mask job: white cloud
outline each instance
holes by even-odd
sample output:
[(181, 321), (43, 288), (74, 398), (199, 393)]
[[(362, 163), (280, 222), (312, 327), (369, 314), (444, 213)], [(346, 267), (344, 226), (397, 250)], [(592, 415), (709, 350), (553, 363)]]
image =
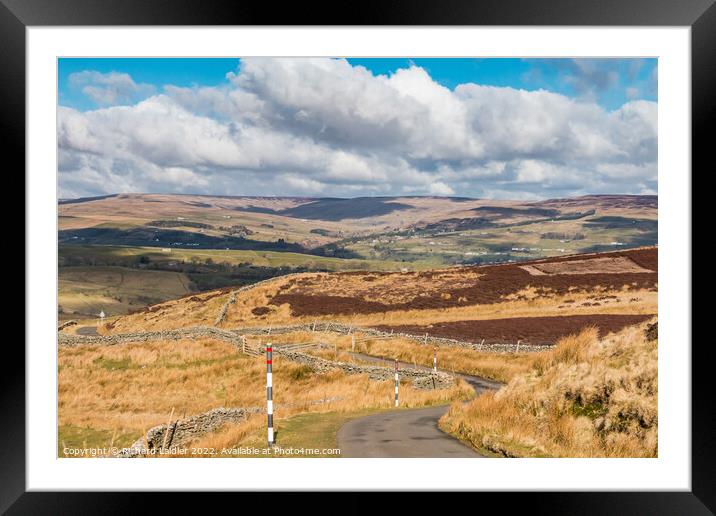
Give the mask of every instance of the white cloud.
[(102, 73), (95, 71), (83, 71), (70, 74), (69, 83), (71, 87), (78, 88), (96, 104), (105, 106), (109, 105), (126, 104), (154, 93), (154, 86), (147, 84), (136, 84), (129, 74), (116, 72)]
[(443, 182), (439, 181), (440, 182), (432, 183), (429, 187), (429, 193), (433, 195), (440, 196), (450, 196), (455, 194), (455, 191), (448, 185)]
[[(339, 59), (255, 59), (243, 59), (239, 68), (222, 87), (182, 88), (166, 85), (163, 92), (128, 106), (113, 106), (86, 112), (60, 107), (58, 111), (58, 138), (60, 149), (60, 188), (62, 197), (120, 192), (188, 192), (245, 195), (319, 195), (334, 196), (414, 194), (488, 196), (531, 198), (587, 193), (634, 193), (656, 190), (657, 104), (650, 101), (632, 101), (609, 113), (593, 102), (578, 101), (552, 92), (463, 84), (451, 91), (435, 82), (424, 69), (413, 66), (389, 76), (373, 76), (368, 70)], [(95, 72), (86, 72), (82, 80), (107, 90), (96, 96), (115, 104), (132, 90), (130, 76), (109, 78)]]

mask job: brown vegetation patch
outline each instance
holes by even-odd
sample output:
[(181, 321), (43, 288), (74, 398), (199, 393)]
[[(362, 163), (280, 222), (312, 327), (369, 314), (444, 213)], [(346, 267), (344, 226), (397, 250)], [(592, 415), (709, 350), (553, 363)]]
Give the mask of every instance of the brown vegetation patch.
[(578, 333), (586, 327), (596, 327), (602, 335), (612, 332), (619, 331), (627, 326), (638, 324), (653, 317), (653, 315), (592, 314), (588, 315), (557, 316), (551, 317), (525, 317), (483, 320), (472, 320), (438, 323), (427, 325), (415, 325), (383, 326), (379, 329), (419, 335), (426, 334), (433, 336), (478, 343), (485, 339), (485, 343), (516, 343), (519, 339), (523, 344), (540, 345), (551, 345), (561, 338)]
[(265, 306), (261, 306), (259, 307), (253, 308), (251, 311), (254, 315), (259, 316), (265, 315), (271, 312), (271, 308)]
[(519, 267), (533, 275), (574, 274), (609, 274), (632, 273), (647, 273), (653, 272), (640, 266), (627, 257), (621, 256), (613, 257), (595, 258), (583, 260), (575, 260), (555, 262), (540, 263)]
[[(593, 260), (585, 260), (584, 255), (559, 258), (530, 262), (525, 265), (542, 268), (551, 264), (592, 261), (605, 258), (624, 265), (624, 259), (634, 264), (629, 269), (639, 268), (642, 272), (624, 272), (533, 275), (523, 268), (525, 264), (510, 264), (425, 271), (407, 274), (395, 273), (371, 274), (377, 281), (358, 283), (350, 279), (366, 273), (340, 273), (327, 276), (296, 279), (288, 282), (289, 287), (271, 298), (270, 305), (290, 304), (292, 316), (314, 316), (344, 314), (362, 314), (379, 313), (394, 310), (439, 309), (470, 305), (480, 305), (498, 303), (532, 286), (536, 297), (561, 295), (582, 291), (656, 289), (658, 281), (656, 247), (607, 254), (595, 254)], [(575, 269), (583, 266), (571, 264)]]

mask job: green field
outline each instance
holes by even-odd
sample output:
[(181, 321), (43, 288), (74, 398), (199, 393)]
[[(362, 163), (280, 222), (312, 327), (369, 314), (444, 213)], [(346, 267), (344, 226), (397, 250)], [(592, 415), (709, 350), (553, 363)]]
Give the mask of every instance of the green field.
[(147, 305), (179, 297), (192, 291), (193, 287), (186, 275), (177, 272), (131, 269), (123, 267), (101, 266), (86, 266), (82, 267), (60, 267), (58, 287), (58, 310), (66, 316), (95, 316), (102, 310), (109, 316), (120, 315)]
[(504, 225), (477, 230), (454, 231), (450, 232), (424, 231), (404, 232), (354, 240), (343, 244), (348, 250), (373, 260), (416, 261), (446, 264), (471, 263), (485, 263), (510, 260), (525, 260), (588, 252), (607, 251), (657, 244), (656, 220), (632, 219), (617, 217), (598, 217), (572, 220), (543, 221)]
[[(164, 249), (153, 247), (93, 246), (65, 245), (59, 247), (58, 310), (61, 318), (95, 317), (102, 309), (107, 316), (122, 315), (146, 306), (183, 296), (189, 293), (221, 288), (247, 285), (265, 279), (297, 271), (399, 270), (407, 265), (397, 261), (345, 259), (307, 255), (298, 253), (263, 251)], [(407, 264), (411, 269), (427, 269), (435, 264), (424, 260), (423, 262)]]
[[(195, 250), (171, 248), (165, 250), (155, 247), (94, 246), (66, 245), (59, 248), (60, 263), (63, 259), (79, 258), (89, 263), (93, 261), (114, 262), (118, 265), (130, 265), (136, 263), (142, 256), (146, 257), (152, 262), (189, 262), (205, 263), (208, 258), (214, 263), (223, 263), (231, 265), (247, 264), (260, 267), (300, 267), (312, 270), (338, 271), (359, 270), (398, 270), (407, 264), (396, 260), (346, 259), (287, 252), (265, 251), (199, 249)], [(427, 269), (435, 264), (431, 261), (427, 261), (408, 264), (411, 269)]]

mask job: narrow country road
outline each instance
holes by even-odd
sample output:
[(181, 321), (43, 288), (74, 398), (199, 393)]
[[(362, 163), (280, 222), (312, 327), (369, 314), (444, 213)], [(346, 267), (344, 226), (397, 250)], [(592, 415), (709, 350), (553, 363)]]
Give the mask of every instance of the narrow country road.
[(76, 334), (78, 335), (87, 336), (94, 336), (98, 335), (96, 326), (84, 326), (86, 327), (81, 327), (76, 330)]
[[(449, 458), (468, 457), (479, 458), (483, 456), (453, 437), (439, 429), (438, 421), (448, 409), (448, 404), (426, 408), (399, 410), (363, 417), (348, 422), (339, 429), (337, 439), (342, 457), (395, 458)], [(479, 394), (485, 391), (498, 389), (502, 384), (498, 382), (479, 377), (455, 373), (455, 375), (467, 381)], [(350, 354), (361, 360), (391, 365), (394, 361), (357, 353)], [(399, 368), (412, 369), (415, 365), (399, 361)], [(428, 367), (417, 366), (419, 370), (432, 370)]]

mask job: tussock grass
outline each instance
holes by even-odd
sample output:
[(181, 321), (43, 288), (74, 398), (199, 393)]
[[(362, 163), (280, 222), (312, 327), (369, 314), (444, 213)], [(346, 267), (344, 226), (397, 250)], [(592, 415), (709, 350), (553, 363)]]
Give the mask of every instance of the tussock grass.
[(442, 428), (477, 448), (505, 456), (530, 457), (656, 457), (658, 452), (657, 425), (657, 342), (645, 340), (644, 324), (598, 339), (596, 329), (586, 329), (578, 335), (562, 339), (553, 351), (535, 355), (529, 372), (515, 375), (506, 387), (495, 393), (484, 394), (466, 405), (454, 404), (440, 422)]

